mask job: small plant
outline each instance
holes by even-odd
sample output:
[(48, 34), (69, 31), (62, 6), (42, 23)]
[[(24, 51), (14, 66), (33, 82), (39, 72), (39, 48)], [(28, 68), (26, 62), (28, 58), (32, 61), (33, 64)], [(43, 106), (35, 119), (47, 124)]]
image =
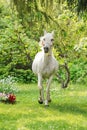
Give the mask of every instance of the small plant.
[(15, 103), (16, 99), (16, 96), (14, 94), (10, 94), (0, 93), (0, 100), (1, 102), (12, 103), (12, 104)]
[(16, 94), (18, 91), (17, 86), (16, 88), (15, 79), (14, 81), (13, 77), (9, 76), (8, 77), (0, 80), (0, 101), (9, 102), (10, 103), (14, 103), (16, 100), (15, 92)]

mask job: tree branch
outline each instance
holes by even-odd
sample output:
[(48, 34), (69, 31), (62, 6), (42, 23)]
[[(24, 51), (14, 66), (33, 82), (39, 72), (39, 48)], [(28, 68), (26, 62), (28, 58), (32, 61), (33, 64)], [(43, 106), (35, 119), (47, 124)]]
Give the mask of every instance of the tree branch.
[(57, 76), (59, 79), (62, 85), (60, 86), (63, 88), (67, 88), (68, 86), (68, 84), (70, 80), (70, 73), (67, 63), (63, 64), (65, 65), (60, 65), (60, 67), (65, 69), (66, 72), (65, 79), (66, 77), (65, 82), (59, 74), (57, 74)]

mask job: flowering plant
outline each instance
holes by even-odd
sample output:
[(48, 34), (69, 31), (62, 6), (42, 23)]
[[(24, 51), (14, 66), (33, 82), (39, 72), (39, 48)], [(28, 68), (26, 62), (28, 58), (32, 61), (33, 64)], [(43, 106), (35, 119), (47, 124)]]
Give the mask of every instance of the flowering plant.
[(15, 84), (15, 79), (14, 81), (13, 77), (8, 76), (8, 77), (0, 80), (0, 101), (2, 102), (15, 103), (16, 101), (16, 97), (14, 93), (17, 93), (18, 91), (18, 90)]
[(10, 94), (0, 93), (0, 100), (1, 102), (12, 103), (12, 104), (15, 103), (16, 99), (16, 96), (14, 94)]
[(14, 78), (14, 77), (9, 76), (0, 80), (0, 92), (8, 94), (6, 93), (14, 93), (18, 92), (18, 87), (17, 89), (16, 84)]

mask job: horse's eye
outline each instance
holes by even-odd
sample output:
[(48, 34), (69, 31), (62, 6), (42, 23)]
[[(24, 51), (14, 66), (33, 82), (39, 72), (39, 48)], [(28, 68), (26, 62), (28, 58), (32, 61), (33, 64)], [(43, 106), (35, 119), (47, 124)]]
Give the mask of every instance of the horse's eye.
[(45, 37), (43, 40), (45, 41)]
[(54, 41), (54, 39), (51, 39), (51, 41)]

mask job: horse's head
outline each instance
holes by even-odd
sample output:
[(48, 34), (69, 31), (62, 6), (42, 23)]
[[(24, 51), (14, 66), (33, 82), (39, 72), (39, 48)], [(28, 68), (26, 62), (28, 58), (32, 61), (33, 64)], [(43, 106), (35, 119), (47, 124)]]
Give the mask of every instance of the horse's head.
[(40, 39), (40, 44), (42, 47), (45, 53), (47, 53), (52, 49), (53, 43), (54, 37), (53, 39), (54, 35), (54, 34), (53, 30), (51, 33), (46, 33), (48, 32), (44, 31), (44, 37), (43, 35)]

